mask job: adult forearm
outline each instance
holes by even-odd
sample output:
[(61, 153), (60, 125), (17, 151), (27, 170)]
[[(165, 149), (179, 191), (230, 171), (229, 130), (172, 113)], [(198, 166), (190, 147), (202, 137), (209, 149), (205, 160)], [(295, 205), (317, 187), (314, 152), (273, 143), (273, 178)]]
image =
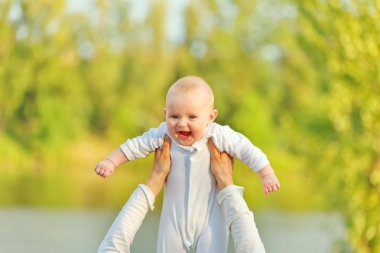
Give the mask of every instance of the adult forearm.
[(235, 185), (230, 185), (219, 192), (218, 197), (218, 202), (222, 207), (224, 217), (227, 225), (231, 231), (232, 238), (234, 243), (235, 253), (264, 253), (265, 250), (258, 232), (254, 219), (253, 213), (249, 209), (243, 197), (243, 188)]
[(149, 209), (153, 209), (154, 199), (154, 195), (146, 185), (140, 185), (132, 194), (128, 201), (123, 207), (119, 214), (108, 231), (100, 246), (99, 245), (98, 253), (112, 253), (110, 252), (129, 253), (130, 251), (130, 247), (136, 233), (140, 227)]
[(158, 195), (162, 188), (165, 182), (166, 176), (166, 175), (158, 173), (159, 172), (153, 172), (148, 179), (145, 184), (151, 191), (154, 195), (155, 198)]

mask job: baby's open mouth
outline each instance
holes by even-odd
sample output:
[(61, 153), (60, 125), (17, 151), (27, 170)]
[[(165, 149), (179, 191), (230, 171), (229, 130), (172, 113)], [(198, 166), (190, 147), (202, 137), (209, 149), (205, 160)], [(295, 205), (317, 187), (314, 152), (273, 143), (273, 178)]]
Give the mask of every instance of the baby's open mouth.
[(183, 138), (186, 138), (190, 136), (192, 132), (190, 131), (178, 131), (179, 136)]

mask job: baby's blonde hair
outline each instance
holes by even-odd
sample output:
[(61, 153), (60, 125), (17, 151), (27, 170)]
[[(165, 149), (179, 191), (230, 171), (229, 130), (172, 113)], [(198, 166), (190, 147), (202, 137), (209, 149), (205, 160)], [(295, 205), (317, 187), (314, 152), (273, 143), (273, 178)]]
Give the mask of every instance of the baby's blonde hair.
[(187, 76), (179, 79), (170, 87), (167, 93), (167, 100), (170, 94), (177, 92), (184, 93), (189, 93), (202, 92), (207, 93), (208, 99), (209, 97), (208, 105), (210, 105), (211, 109), (214, 109), (214, 95), (212, 90), (208, 83), (203, 79), (199, 77), (195, 76)]

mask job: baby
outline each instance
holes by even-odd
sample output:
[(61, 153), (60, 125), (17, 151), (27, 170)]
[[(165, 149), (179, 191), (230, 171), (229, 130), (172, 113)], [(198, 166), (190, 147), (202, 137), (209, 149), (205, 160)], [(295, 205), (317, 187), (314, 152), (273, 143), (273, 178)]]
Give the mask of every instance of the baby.
[(212, 138), (217, 148), (240, 160), (258, 173), (261, 178), (264, 194), (278, 190), (280, 184), (267, 158), (260, 149), (256, 147), (243, 135), (234, 131), (227, 126), (222, 126), (214, 122), (218, 113), (214, 106), (214, 95), (209, 85), (200, 77), (188, 76), (178, 80), (169, 88), (166, 99), (166, 106), (164, 110), (166, 121), (157, 128), (152, 128), (141, 136), (129, 139), (113, 152), (104, 160), (98, 163), (95, 168), (96, 173), (104, 178), (110, 176), (118, 166), (128, 161), (143, 157), (161, 147), (165, 134), (172, 139), (171, 152), (172, 167), (165, 186), (163, 205), (158, 234), (157, 253), (186, 252), (194, 248), (199, 253), (217, 253), (226, 252), (228, 239), (228, 229), (224, 224), (222, 211), (216, 200), (217, 190), (215, 180), (210, 170), (210, 152), (207, 145), (207, 139)]

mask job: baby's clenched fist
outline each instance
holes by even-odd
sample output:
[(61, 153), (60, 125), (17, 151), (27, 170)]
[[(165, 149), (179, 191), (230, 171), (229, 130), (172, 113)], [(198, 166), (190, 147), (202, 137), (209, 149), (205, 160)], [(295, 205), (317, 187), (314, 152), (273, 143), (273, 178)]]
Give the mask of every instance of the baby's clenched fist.
[(96, 164), (95, 169), (94, 169), (96, 173), (97, 174), (102, 177), (105, 178), (112, 175), (115, 169), (115, 166), (112, 161), (106, 159)]

